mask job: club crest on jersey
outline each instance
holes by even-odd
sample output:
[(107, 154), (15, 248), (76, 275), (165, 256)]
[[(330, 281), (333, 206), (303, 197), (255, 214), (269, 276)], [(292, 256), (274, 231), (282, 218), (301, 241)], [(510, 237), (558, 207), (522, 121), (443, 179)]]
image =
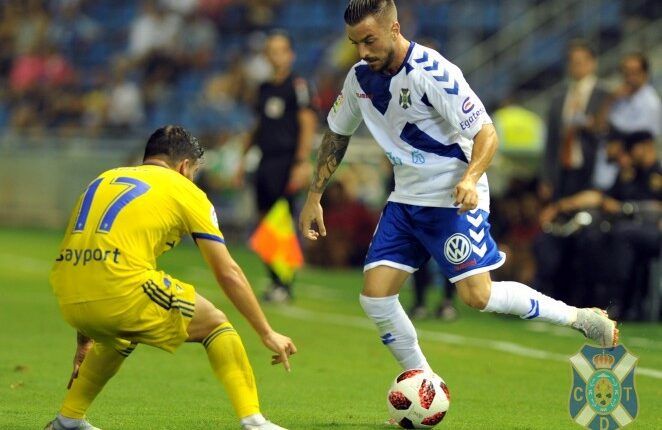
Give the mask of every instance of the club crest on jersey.
[(332, 107), (333, 112), (336, 113), (337, 113), (338, 109), (341, 107), (344, 102), (344, 96), (342, 93), (338, 95), (338, 96)]
[(399, 105), (404, 109), (408, 109), (411, 105), (412, 104), (411, 99), (411, 93), (409, 89), (407, 88), (402, 88), (400, 92)]
[(467, 236), (457, 233), (449, 237), (444, 244), (444, 257), (452, 264), (460, 264), (466, 261), (471, 254), (471, 244)]
[(421, 151), (415, 150), (416, 151), (412, 151), (411, 156), (412, 154), (412, 163), (417, 164), (425, 164), (426, 160), (424, 155)]
[(573, 384), (570, 395), (569, 408), (570, 414), (574, 421), (585, 428), (597, 430), (612, 430), (619, 429), (634, 421), (638, 412), (638, 401), (634, 383), (635, 368), (638, 358), (633, 355), (622, 345), (612, 348), (601, 348), (588, 345), (584, 345), (578, 353), (570, 358), (572, 366)]

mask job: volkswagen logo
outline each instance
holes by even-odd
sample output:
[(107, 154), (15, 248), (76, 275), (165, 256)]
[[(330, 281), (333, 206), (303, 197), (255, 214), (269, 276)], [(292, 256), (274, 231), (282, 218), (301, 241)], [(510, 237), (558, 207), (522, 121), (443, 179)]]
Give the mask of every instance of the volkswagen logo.
[(444, 256), (451, 264), (460, 264), (467, 260), (471, 253), (471, 244), (468, 238), (462, 234), (456, 233), (449, 237), (444, 244)]

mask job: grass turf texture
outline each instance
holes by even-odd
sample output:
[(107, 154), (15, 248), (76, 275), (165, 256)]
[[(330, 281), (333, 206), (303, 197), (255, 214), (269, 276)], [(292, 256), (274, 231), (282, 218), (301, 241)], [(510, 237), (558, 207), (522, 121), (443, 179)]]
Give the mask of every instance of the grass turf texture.
[[(159, 264), (175, 277), (193, 283), (201, 293), (225, 311), (242, 336), (257, 377), (263, 411), (272, 420), (291, 429), (386, 429), (385, 392), (399, 369), (358, 306), (357, 296), (362, 280), (360, 271), (304, 270), (299, 277), (295, 308), (268, 306), (264, 307), (274, 328), (294, 338), (300, 353), (292, 358), (292, 374), (269, 364), (270, 354), (222, 294), (192, 243), (182, 245), (164, 256)], [(452, 324), (432, 320), (415, 323), (422, 332), (421, 343), (431, 364), (445, 379), (452, 393), (451, 409), (440, 429), (579, 429), (570, 419), (567, 407), (571, 385), (571, 370), (567, 361), (534, 358), (483, 347), (478, 343), (464, 343), (449, 335), (505, 341), (569, 357), (578, 351), (584, 339), (567, 329), (545, 327), (511, 318), (483, 314), (460, 306), (460, 319)], [(0, 429), (40, 429), (56, 412), (66, 389), (75, 343), (74, 331), (61, 318), (46, 278), (58, 246), (61, 232), (28, 230), (0, 230), (0, 293), (4, 301), (0, 315)], [(145, 346), (139, 346), (89, 410), (90, 422), (105, 429), (231, 429), (239, 427), (221, 385), (214, 379), (202, 346), (185, 344), (173, 355)], [(621, 326), (621, 339), (640, 360), (639, 366), (662, 371), (662, 325), (629, 323)], [(662, 380), (638, 374), (636, 382), (640, 405), (639, 418), (628, 429), (662, 429)], [(263, 269), (256, 257), (240, 246), (229, 247), (258, 292), (266, 285)], [(401, 296), (404, 304), (411, 302), (407, 287)]]

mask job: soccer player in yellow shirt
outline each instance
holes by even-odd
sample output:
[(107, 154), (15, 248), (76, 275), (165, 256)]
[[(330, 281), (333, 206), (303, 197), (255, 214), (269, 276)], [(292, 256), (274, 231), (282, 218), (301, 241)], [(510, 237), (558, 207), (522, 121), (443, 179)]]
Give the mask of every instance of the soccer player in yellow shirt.
[(274, 352), (272, 364), (281, 363), (290, 371), (288, 357), (297, 351), (291, 339), (276, 332), (271, 328), (243, 272), (228, 252), (212, 205), (204, 193), (192, 181), (204, 152), (197, 140), (180, 126), (166, 126), (155, 131), (147, 142), (143, 164), (137, 167), (121, 167), (104, 172), (90, 184), (79, 200), (70, 221), (50, 278), (64, 318), (78, 333), (78, 344), (68, 391), (58, 416), (46, 426), (47, 430), (92, 430), (97, 429), (86, 421), (85, 414), (94, 399), (138, 344), (146, 344), (172, 352), (185, 341), (203, 343), (215, 375), (223, 384), (244, 430), (277, 430), (282, 428), (265, 419), (260, 412), (254, 375), (241, 340), (223, 312), (195, 291), (194, 287), (156, 269), (156, 257), (175, 246), (186, 233), (192, 236), (224, 292), (260, 336), (265, 346)]

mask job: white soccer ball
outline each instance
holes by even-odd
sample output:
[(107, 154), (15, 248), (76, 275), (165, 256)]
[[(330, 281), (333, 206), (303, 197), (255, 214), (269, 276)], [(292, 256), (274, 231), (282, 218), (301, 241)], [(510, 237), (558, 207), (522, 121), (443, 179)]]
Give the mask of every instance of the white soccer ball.
[(425, 429), (432, 428), (443, 420), (449, 408), (450, 400), (449, 390), (440, 378), (421, 369), (411, 369), (403, 372), (396, 377), (388, 392), (387, 403), (391, 418), (403, 428), (412, 429), (418, 428)]

